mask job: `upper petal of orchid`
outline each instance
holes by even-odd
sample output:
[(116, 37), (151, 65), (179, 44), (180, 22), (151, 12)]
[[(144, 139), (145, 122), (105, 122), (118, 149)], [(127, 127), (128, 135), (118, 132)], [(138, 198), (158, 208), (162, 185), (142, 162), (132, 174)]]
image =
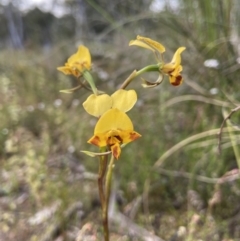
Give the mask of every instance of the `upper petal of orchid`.
[(187, 48), (183, 47), (179, 47), (176, 51), (171, 61), (171, 63), (175, 66), (177, 66), (181, 64), (181, 53)]
[(91, 115), (96, 116), (94, 117), (99, 117), (102, 115), (112, 107), (112, 99), (109, 95), (105, 94), (99, 95), (91, 94), (83, 104), (84, 109)]
[(126, 112), (130, 110), (135, 104), (137, 100), (137, 95), (135, 91), (136, 90), (127, 90), (119, 89), (111, 95), (113, 102), (112, 108), (116, 108), (120, 110), (121, 111)]
[(106, 112), (101, 116), (96, 125), (94, 130), (94, 134), (103, 133), (107, 132), (111, 130), (126, 130), (133, 131), (133, 125), (131, 119), (123, 112), (115, 108), (116, 109), (111, 109)]
[(79, 71), (83, 71), (84, 69), (84, 68), (89, 70), (91, 67), (91, 56), (88, 48), (82, 45), (80, 45), (77, 52), (71, 56), (68, 60), (68, 64), (71, 66), (77, 66), (79, 69)]
[(137, 38), (137, 40), (134, 40), (130, 41), (129, 45), (131, 46), (134, 45), (149, 49), (155, 52), (155, 51), (159, 51), (157, 52), (161, 53), (165, 52), (165, 47), (161, 44), (160, 43), (149, 38), (143, 37), (138, 35)]

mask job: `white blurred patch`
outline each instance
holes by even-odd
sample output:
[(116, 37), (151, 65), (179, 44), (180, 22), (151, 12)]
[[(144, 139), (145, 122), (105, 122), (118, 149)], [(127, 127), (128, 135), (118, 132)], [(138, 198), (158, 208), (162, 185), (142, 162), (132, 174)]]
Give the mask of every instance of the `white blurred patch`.
[(72, 102), (72, 105), (76, 107), (77, 106), (81, 103), (80, 102), (78, 99), (74, 99)]
[(38, 109), (42, 110), (45, 109), (45, 104), (43, 102), (39, 102), (41, 103), (38, 103)]
[(101, 69), (98, 70), (98, 75), (100, 79), (104, 81), (108, 80), (109, 76), (109, 74), (105, 71)]
[(219, 61), (216, 59), (209, 59), (204, 61), (204, 66), (210, 68), (218, 68), (219, 66)]
[(54, 102), (54, 106), (57, 107), (58, 107), (62, 105), (62, 100), (60, 99), (56, 99)]
[(28, 105), (30, 106), (27, 106), (27, 111), (32, 112), (34, 111), (34, 107), (32, 105)]
[(67, 150), (68, 150), (69, 153), (74, 153), (75, 151), (75, 147), (71, 145), (72, 146), (69, 146)]
[(149, 8), (152, 12), (160, 12), (164, 10), (166, 9), (164, 8), (169, 8), (173, 11), (174, 11), (178, 10), (180, 5), (178, 0), (153, 0)]
[(219, 91), (218, 88), (211, 88), (209, 92), (210, 92), (210, 94), (214, 95), (218, 94)]
[(137, 108), (138, 107), (142, 107), (144, 105), (144, 101), (142, 99), (138, 99), (136, 103)]

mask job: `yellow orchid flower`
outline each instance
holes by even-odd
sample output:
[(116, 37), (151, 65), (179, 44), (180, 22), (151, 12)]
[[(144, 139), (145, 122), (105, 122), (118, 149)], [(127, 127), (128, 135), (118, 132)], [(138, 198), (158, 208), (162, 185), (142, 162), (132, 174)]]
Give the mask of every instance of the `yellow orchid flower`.
[[(181, 47), (179, 48), (178, 48), (173, 57), (171, 62), (166, 64), (161, 62), (163, 61), (156, 55), (159, 63), (159, 70), (160, 72), (169, 76), (170, 83), (175, 86), (177, 86), (181, 84), (183, 80), (183, 79), (180, 73), (181, 73), (182, 69), (181, 62), (181, 54), (185, 49), (185, 47)], [(131, 46), (134, 45), (149, 49), (153, 51), (162, 57), (162, 53), (165, 51), (165, 47), (156, 41), (152, 40), (152, 39), (140, 36), (137, 36), (137, 39), (135, 40), (130, 41), (129, 45)]]
[(77, 77), (81, 76), (84, 71), (86, 70), (90, 70), (91, 68), (91, 56), (88, 48), (82, 45), (80, 47), (79, 45), (78, 51), (69, 58), (68, 59), (66, 64), (65, 62), (65, 66), (59, 67), (57, 69), (67, 75), (73, 75)]
[(105, 112), (112, 108), (116, 108), (122, 112), (126, 112), (130, 110), (135, 104), (137, 100), (137, 95), (135, 91), (136, 90), (127, 90), (119, 89), (110, 96), (106, 94), (99, 95), (91, 94), (83, 104), (84, 109), (91, 115), (98, 117), (102, 116)]
[(95, 145), (99, 147), (103, 147), (107, 146), (112, 152), (114, 157), (118, 159), (121, 153), (121, 144), (125, 144), (133, 141), (137, 139), (142, 136), (140, 134), (134, 131), (133, 125), (130, 118), (122, 111), (118, 109), (114, 108), (104, 113), (100, 118), (97, 123), (94, 130), (94, 136), (88, 140), (88, 143)]
[(170, 63), (164, 64), (160, 70), (165, 74), (169, 75), (169, 79), (171, 84), (175, 86), (177, 86), (181, 84), (183, 80), (183, 79), (180, 73), (182, 71), (181, 60), (181, 53), (187, 48), (183, 47), (179, 47), (181, 48), (178, 48), (173, 57)]

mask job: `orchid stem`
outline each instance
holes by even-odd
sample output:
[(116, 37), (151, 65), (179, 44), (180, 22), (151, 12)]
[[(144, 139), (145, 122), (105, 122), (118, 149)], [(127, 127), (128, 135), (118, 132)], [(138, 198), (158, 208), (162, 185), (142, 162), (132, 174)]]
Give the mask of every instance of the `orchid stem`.
[(138, 70), (134, 70), (129, 76), (123, 83), (120, 87), (120, 89), (125, 89), (132, 81), (133, 80), (138, 76), (146, 72), (159, 71), (159, 65), (157, 64), (153, 65), (150, 65), (143, 68), (137, 71)]
[(137, 71), (136, 76), (136, 77), (146, 72), (150, 72), (157, 71), (159, 72), (159, 64), (155, 64), (153, 65), (149, 65)]
[(108, 156), (106, 155), (104, 156), (100, 156), (99, 164), (98, 181), (99, 196), (102, 209), (104, 208), (105, 199), (104, 188), (104, 178), (106, 171), (107, 164), (108, 158)]
[(103, 208), (103, 221), (104, 233), (105, 241), (109, 241), (109, 234), (108, 217), (108, 210), (109, 202), (111, 191), (112, 175), (112, 171), (114, 167), (114, 157), (112, 154), (109, 165), (108, 166), (108, 170), (106, 176), (106, 180), (105, 191), (106, 197)]

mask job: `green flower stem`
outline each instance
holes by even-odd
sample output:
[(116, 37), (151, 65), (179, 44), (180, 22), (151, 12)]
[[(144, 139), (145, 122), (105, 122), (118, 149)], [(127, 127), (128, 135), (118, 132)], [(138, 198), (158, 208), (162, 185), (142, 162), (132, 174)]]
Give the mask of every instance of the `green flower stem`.
[(154, 65), (150, 65), (143, 68), (137, 71), (135, 69), (123, 83), (120, 87), (120, 89), (125, 89), (132, 81), (133, 80), (140, 75), (146, 72), (157, 72), (155, 71), (159, 72), (160, 64), (156, 64)]
[(109, 165), (108, 166), (108, 170), (106, 176), (106, 181), (105, 190), (106, 198), (104, 203), (103, 214), (103, 221), (104, 233), (105, 241), (109, 241), (109, 235), (108, 218), (108, 210), (109, 202), (111, 191), (112, 176), (112, 172), (114, 167), (114, 157), (112, 154)]
[(98, 93), (97, 89), (94, 82), (92, 75), (91, 76), (90, 72), (86, 71), (83, 72), (83, 77), (86, 79), (89, 84), (93, 92), (93, 93), (97, 95)]
[[(98, 181), (99, 196), (101, 204), (102, 209), (103, 211), (105, 201), (104, 186), (104, 177), (106, 172), (108, 159), (108, 155), (103, 155), (105, 156), (100, 156), (99, 163)], [(104, 151), (106, 150), (102, 150), (100, 151)]]
[(137, 70), (136, 77), (146, 72), (157, 72), (155, 71), (159, 72), (160, 65), (158, 64), (154, 64), (156, 65), (150, 65), (143, 68), (138, 71)]

